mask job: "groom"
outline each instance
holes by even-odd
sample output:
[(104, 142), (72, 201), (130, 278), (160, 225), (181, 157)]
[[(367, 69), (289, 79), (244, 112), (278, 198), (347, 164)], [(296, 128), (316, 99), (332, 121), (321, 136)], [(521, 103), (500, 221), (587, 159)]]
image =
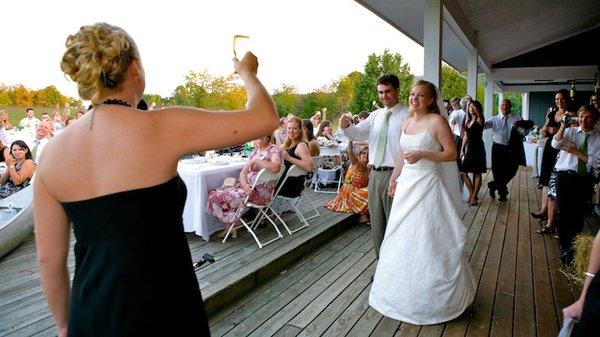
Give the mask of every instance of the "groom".
[(400, 153), (399, 143), (402, 125), (407, 115), (407, 110), (399, 102), (399, 80), (397, 76), (392, 74), (380, 76), (377, 83), (377, 90), (379, 98), (385, 106), (374, 111), (364, 120), (356, 125), (352, 125), (349, 115), (342, 115), (339, 122), (339, 126), (350, 140), (357, 141), (367, 141), (369, 148), (369, 164), (372, 168), (369, 178), (368, 187), (368, 202), (374, 246), (377, 257), (379, 257), (379, 250), (384, 237), (386, 225), (389, 217), (392, 203), (392, 198), (388, 196), (388, 188), (389, 180), (394, 168), (394, 161)]

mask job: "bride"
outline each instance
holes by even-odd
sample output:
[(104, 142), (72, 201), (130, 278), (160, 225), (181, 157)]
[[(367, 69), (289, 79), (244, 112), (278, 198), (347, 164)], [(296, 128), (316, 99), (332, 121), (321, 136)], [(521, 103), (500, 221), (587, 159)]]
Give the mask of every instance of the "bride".
[(436, 88), (432, 83), (420, 80), (412, 86), (409, 101), (409, 118), (404, 122), (400, 144), (402, 152), (396, 160), (388, 191), (394, 198), (369, 298), (369, 304), (380, 313), (391, 318), (418, 325), (435, 324), (451, 320), (461, 315), (474, 299), (476, 284), (467, 260), (462, 255), (466, 232), (459, 213), (460, 195), (458, 188), (458, 174), (455, 163), (456, 149), (448, 122), (440, 113)]

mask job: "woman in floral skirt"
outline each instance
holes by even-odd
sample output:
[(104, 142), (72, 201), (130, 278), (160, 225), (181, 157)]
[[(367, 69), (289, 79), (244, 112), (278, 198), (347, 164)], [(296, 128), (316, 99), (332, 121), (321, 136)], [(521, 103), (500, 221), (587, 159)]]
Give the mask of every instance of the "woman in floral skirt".
[[(263, 168), (273, 173), (277, 173), (281, 168), (281, 157), (279, 147), (271, 143), (271, 134), (253, 141), (254, 145), (254, 150), (251, 154), (248, 161), (242, 170), (239, 175), (239, 182), (232, 187), (220, 187), (210, 192), (208, 196), (206, 211), (220, 221), (225, 224), (225, 228), (219, 235), (219, 237), (224, 237), (231, 226), (240, 219), (247, 209), (244, 202), (247, 196), (250, 195), (249, 202), (256, 204), (265, 204), (270, 200), (275, 184), (267, 183), (257, 185), (253, 191), (252, 186), (259, 172)], [(234, 229), (230, 234), (234, 238), (238, 235)]]

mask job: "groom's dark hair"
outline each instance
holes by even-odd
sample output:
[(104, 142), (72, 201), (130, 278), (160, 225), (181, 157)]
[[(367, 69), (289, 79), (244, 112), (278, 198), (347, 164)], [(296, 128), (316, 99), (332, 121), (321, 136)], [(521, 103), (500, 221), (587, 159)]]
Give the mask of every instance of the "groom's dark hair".
[(392, 74), (384, 74), (378, 79), (377, 84), (378, 85), (382, 84), (385, 85), (391, 85), (395, 88), (393, 89), (398, 89), (400, 84), (399, 79), (396, 75)]

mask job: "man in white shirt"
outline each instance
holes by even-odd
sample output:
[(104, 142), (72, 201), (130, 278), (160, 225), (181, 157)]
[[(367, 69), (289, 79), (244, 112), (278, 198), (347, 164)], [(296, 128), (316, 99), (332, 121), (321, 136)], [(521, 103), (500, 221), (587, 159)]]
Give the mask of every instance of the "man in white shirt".
[(453, 133), (454, 138), (457, 148), (457, 160), (460, 155), (461, 150), (462, 146), (462, 139), (464, 128), (464, 123), (467, 115), (465, 111), (461, 107), (461, 101), (458, 97), (454, 97), (451, 101), (451, 105), (453, 109), (448, 118), (449, 125)]
[(31, 150), (32, 157), (35, 163), (38, 163), (42, 152), (44, 148), (49, 141), (50, 135), (50, 129), (49, 122), (42, 122), (37, 125), (35, 137), (30, 141), (27, 142), (27, 143)]
[(371, 226), (374, 242), (375, 252), (379, 257), (379, 251), (384, 235), (392, 204), (392, 199), (388, 194), (388, 184), (394, 168), (394, 161), (400, 153), (400, 146), (399, 142), (402, 130), (402, 125), (408, 114), (407, 109), (399, 103), (399, 78), (394, 75), (384, 75), (379, 78), (377, 86), (378, 95), (385, 107), (374, 111), (364, 120), (356, 125), (352, 125), (350, 116), (344, 115), (340, 118), (339, 126), (350, 140), (357, 141), (367, 141), (369, 148), (369, 164), (372, 168), (369, 178), (368, 188), (369, 210), (371, 221)]
[(35, 117), (34, 109), (29, 107), (26, 111), (26, 117), (22, 119), (19, 123), (19, 127), (23, 129), (33, 136), (35, 134), (37, 125), (41, 122), (40, 120)]
[(517, 173), (518, 169), (518, 162), (516, 156), (510, 151), (509, 143), (511, 130), (515, 122), (522, 119), (518, 116), (512, 114), (511, 109), (512, 105), (510, 100), (504, 99), (500, 105), (501, 113), (486, 120), (484, 124), (484, 128), (491, 128), (493, 141), (492, 150), (492, 167), (493, 181), (489, 182), (488, 185), (490, 196), (494, 199), (497, 190), (499, 195), (499, 201), (506, 201), (508, 193), (507, 185)]
[(593, 189), (594, 178), (598, 176), (598, 157), (600, 153), (600, 135), (594, 130), (594, 126), (599, 119), (599, 111), (591, 105), (583, 105), (578, 112), (579, 128), (566, 128), (567, 123), (562, 122), (558, 131), (553, 137), (551, 145), (555, 148), (561, 150), (555, 166), (557, 172), (556, 181), (556, 221), (561, 251), (561, 257), (566, 264), (570, 263), (573, 257), (572, 242), (574, 238), (583, 228), (587, 203), (590, 199)]

